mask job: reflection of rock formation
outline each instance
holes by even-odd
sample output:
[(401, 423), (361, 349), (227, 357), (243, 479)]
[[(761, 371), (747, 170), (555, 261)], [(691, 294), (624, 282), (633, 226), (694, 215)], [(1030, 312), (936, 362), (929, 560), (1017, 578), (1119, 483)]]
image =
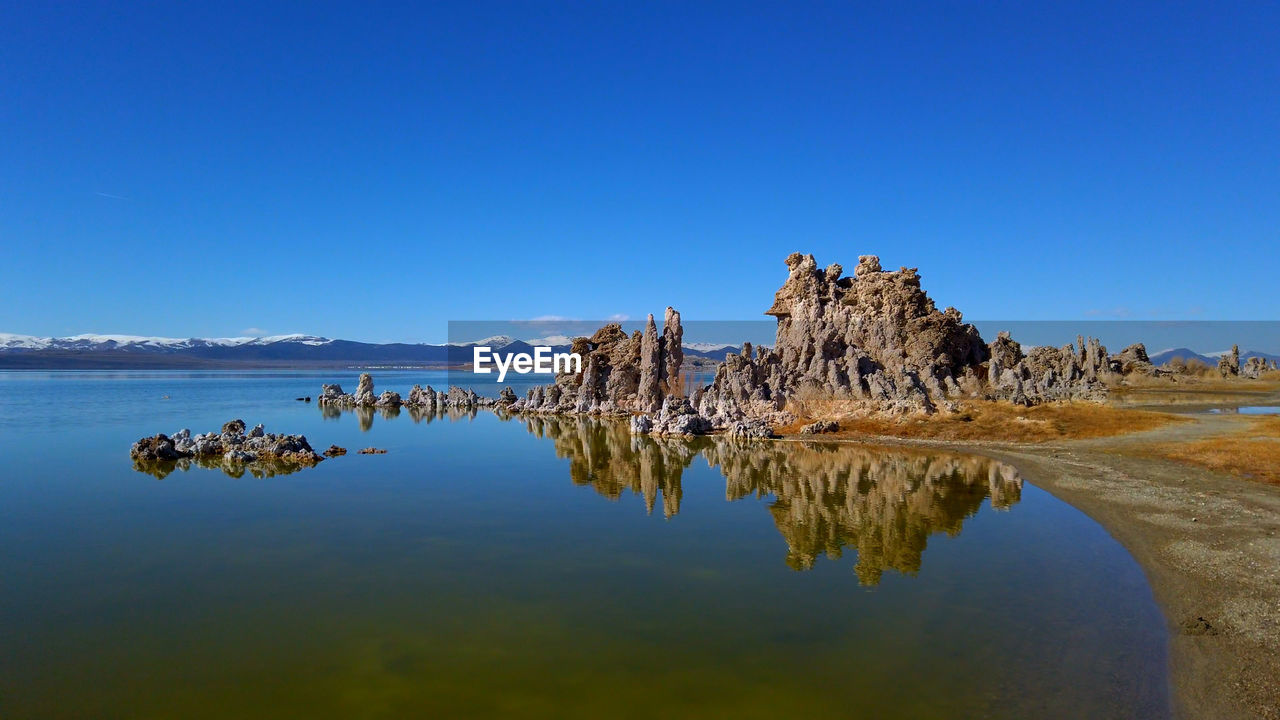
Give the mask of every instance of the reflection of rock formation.
[(601, 495), (616, 500), (627, 490), (643, 497), (647, 511), (652, 512), (660, 492), (664, 516), (670, 517), (679, 512), (681, 496), (681, 476), (697, 452), (697, 444), (685, 442), (674, 442), (632, 435), (626, 424), (618, 422), (603, 423), (589, 418), (535, 415), (529, 415), (522, 418), (532, 434), (551, 439), (555, 445), (557, 456), (570, 459), (570, 478), (575, 484), (590, 486)]
[(168, 461), (135, 459), (133, 465), (136, 471), (152, 475), (162, 480), (175, 471), (189, 471), (193, 466), (202, 468), (220, 470), (228, 476), (239, 478), (247, 474), (255, 478), (262, 479), (297, 472), (311, 465), (281, 460), (259, 459), (248, 462), (231, 461), (219, 456), (203, 456)]
[(393, 420), (404, 413), (415, 423), (430, 423), (438, 419), (446, 419), (453, 421), (474, 419), (478, 413), (477, 406), (463, 407), (438, 405), (428, 406), (403, 405), (399, 406), (390, 405), (382, 406), (342, 406), (330, 404), (319, 406), (322, 414), (326, 419), (337, 419), (347, 412), (355, 415), (360, 431), (367, 432), (372, 429), (375, 417), (380, 417), (385, 421)]
[(534, 435), (553, 439), (558, 456), (570, 459), (570, 479), (615, 500), (627, 489), (643, 497), (650, 512), (660, 491), (668, 518), (680, 510), (682, 474), (699, 452), (726, 477), (726, 500), (774, 496), (769, 512), (788, 545), (787, 565), (799, 570), (811, 568), (819, 556), (840, 557), (847, 546), (858, 552), (855, 571), (863, 584), (876, 584), (886, 568), (905, 574), (917, 573), (929, 536), (937, 533), (958, 534), (965, 519), (974, 515), (988, 498), (996, 509), (1007, 509), (1020, 500), (1021, 480), (1012, 467), (983, 457), (872, 448), (845, 444), (744, 442), (726, 438), (662, 439), (631, 435), (626, 424), (581, 417), (525, 416), (523, 420)]
[(787, 563), (795, 569), (810, 569), (820, 554), (838, 558), (845, 547), (853, 547), (859, 556), (854, 570), (863, 584), (876, 584), (886, 568), (910, 575), (918, 571), (928, 537), (939, 532), (957, 536), (965, 519), (975, 514), (988, 497), (995, 508), (1007, 509), (1020, 499), (1021, 482), (1012, 467), (978, 456), (929, 454), (845, 445), (802, 444), (718, 443), (704, 452), (711, 464), (718, 465), (727, 479), (726, 498), (732, 501), (750, 495), (776, 497), (770, 511), (789, 548)]
[(469, 421), (475, 418), (479, 410), (474, 406), (467, 408), (436, 406), (428, 407), (406, 406), (407, 413), (414, 423), (429, 423), (439, 420), (448, 420), (453, 422), (465, 419)]

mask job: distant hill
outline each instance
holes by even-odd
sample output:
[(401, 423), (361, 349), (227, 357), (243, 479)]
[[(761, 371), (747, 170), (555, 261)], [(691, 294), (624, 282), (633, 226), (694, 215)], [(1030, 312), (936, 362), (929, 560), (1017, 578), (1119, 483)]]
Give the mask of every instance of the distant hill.
[(1176, 358), (1180, 358), (1185, 362), (1193, 359), (1198, 360), (1210, 366), (1216, 366), (1218, 358), (1200, 354), (1188, 348), (1174, 348), (1154, 353), (1149, 356), (1151, 362), (1156, 365), (1163, 365)]
[[(1158, 352), (1150, 355), (1150, 359), (1153, 364), (1160, 365), (1166, 364), (1175, 357), (1181, 358), (1185, 361), (1196, 359), (1211, 366), (1216, 366), (1220, 355), (1224, 354), (1222, 351), (1204, 354), (1199, 353), (1187, 348), (1175, 348)], [(1245, 360), (1252, 357), (1260, 357), (1270, 361), (1280, 361), (1280, 355), (1257, 351), (1241, 351), (1241, 359)]]
[[(308, 335), (291, 335), (257, 338), (170, 338), (118, 335), (83, 335), (61, 338), (48, 338), (0, 333), (0, 369), (208, 369), (246, 367), (334, 367), (380, 365), (427, 367), (466, 364), (472, 362), (474, 345), (487, 345), (504, 352), (532, 352), (533, 345), (505, 336), (489, 338), (477, 343), (435, 345), (404, 343), (380, 344), (331, 339)], [(728, 352), (737, 352), (736, 346), (705, 347), (695, 344), (685, 348), (686, 356), (722, 361)], [(554, 352), (569, 352), (570, 345), (552, 346)]]

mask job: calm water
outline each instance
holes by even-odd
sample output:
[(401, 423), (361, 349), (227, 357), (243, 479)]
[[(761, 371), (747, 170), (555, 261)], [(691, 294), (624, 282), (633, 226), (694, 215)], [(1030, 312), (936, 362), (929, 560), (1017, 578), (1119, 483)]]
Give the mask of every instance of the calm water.
[(1280, 406), (1242, 406), (1230, 408), (1216, 408), (1209, 411), (1216, 414), (1236, 414), (1259, 415), (1273, 415), (1280, 414)]
[[(491, 414), (430, 418), (407, 412), (326, 415), (315, 405), (293, 401), (333, 379), (354, 387), (354, 373), (0, 373), (0, 544), (0, 718), (762, 717), (1160, 717), (1168, 715), (1165, 626), (1137, 564), (1097, 524), (997, 463), (976, 457), (797, 443), (664, 442), (632, 437), (617, 424), (572, 420), (505, 421)], [(197, 467), (146, 474), (135, 470), (126, 452), (133, 439), (159, 431), (215, 429), (232, 417), (354, 451), (300, 472), (262, 477)], [(375, 373), (376, 386), (406, 392), (414, 382), (441, 382), (428, 372)], [(354, 455), (369, 444), (388, 449), (386, 456)]]

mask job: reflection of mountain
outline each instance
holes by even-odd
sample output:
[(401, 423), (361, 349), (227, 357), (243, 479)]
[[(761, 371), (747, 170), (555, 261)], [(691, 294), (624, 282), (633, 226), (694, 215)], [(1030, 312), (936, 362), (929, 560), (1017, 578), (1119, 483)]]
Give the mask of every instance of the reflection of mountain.
[(846, 547), (854, 548), (858, 558), (854, 569), (862, 583), (874, 586), (886, 569), (910, 575), (919, 571), (929, 536), (940, 532), (957, 536), (965, 519), (974, 515), (988, 498), (996, 509), (1008, 509), (1020, 499), (1021, 480), (1012, 467), (983, 457), (837, 444), (753, 442), (701, 438), (691, 442), (631, 435), (626, 425), (583, 418), (538, 417), (525, 421), (533, 434), (552, 439), (558, 456), (570, 459), (570, 477), (575, 484), (586, 485), (614, 500), (627, 489), (643, 497), (650, 512), (660, 492), (666, 517), (679, 513), (683, 472), (698, 453), (726, 477), (726, 500), (772, 496), (771, 514), (788, 547), (787, 564), (798, 570), (811, 569), (820, 554), (839, 558)]

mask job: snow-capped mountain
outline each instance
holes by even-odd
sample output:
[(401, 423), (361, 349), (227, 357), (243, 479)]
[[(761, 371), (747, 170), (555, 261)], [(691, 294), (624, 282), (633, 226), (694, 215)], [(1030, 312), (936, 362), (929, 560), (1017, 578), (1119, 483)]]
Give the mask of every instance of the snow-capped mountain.
[(333, 341), (322, 337), (300, 334), (260, 337), (210, 338), (174, 338), (108, 334), (83, 334), (66, 337), (43, 337), (5, 333), (0, 333), (0, 350), (126, 350), (130, 349), (161, 350), (177, 350), (204, 347), (232, 347), (250, 345), (269, 345), (277, 343), (295, 343), (314, 346), (327, 344)]
[(741, 344), (735, 345), (724, 343), (696, 342), (684, 343), (682, 345), (686, 351), (691, 350), (701, 353), (710, 353), (726, 351), (731, 352), (738, 352), (741, 348)]
[[(472, 361), (472, 346), (483, 345), (507, 352), (532, 352), (535, 345), (549, 345), (559, 352), (568, 351), (572, 339), (566, 337), (549, 337), (528, 341), (500, 335), (473, 342), (438, 345), (418, 343), (365, 343), (301, 334), (260, 337), (206, 338), (173, 338), (112, 334), (85, 334), (67, 337), (45, 337), (0, 333), (0, 368), (38, 369), (185, 368), (383, 365), (434, 366), (465, 364)], [(685, 347), (686, 356), (722, 360), (727, 352), (737, 352), (738, 347), (716, 344), (688, 343)]]

